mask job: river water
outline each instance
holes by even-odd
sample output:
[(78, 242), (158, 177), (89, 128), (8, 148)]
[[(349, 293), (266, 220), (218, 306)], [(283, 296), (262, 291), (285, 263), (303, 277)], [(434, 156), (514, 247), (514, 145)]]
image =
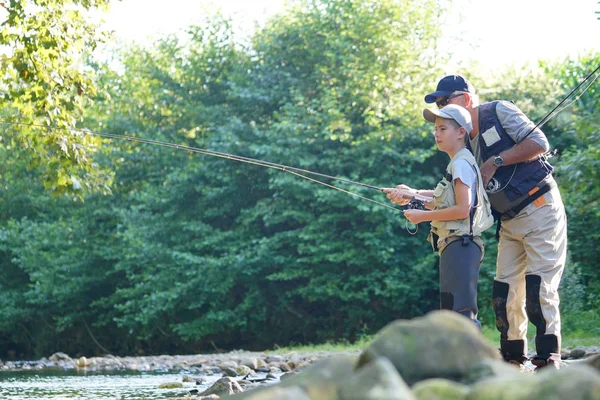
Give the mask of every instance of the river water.
[(55, 399), (53, 400), (80, 399), (90, 400), (109, 399), (166, 399), (174, 397), (182, 397), (188, 395), (190, 390), (197, 389), (201, 391), (205, 390), (221, 376), (202, 376), (204, 382), (200, 385), (190, 382), (183, 383), (184, 388), (168, 389), (158, 389), (159, 385), (170, 382), (182, 382), (184, 374), (180, 373), (117, 373), (113, 374), (99, 373), (88, 373), (66, 372), (52, 373), (28, 371), (29, 372), (0, 372), (0, 399), (5, 400)]

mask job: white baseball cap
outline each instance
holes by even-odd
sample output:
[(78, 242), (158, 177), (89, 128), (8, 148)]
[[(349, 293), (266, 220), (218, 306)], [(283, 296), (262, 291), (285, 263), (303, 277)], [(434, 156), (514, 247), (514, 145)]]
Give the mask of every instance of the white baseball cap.
[(473, 130), (472, 121), (470, 113), (463, 107), (455, 104), (449, 104), (442, 108), (438, 110), (432, 109), (423, 109), (423, 116), (426, 120), (430, 122), (435, 123), (436, 117), (447, 119), (451, 119), (455, 121), (466, 130), (468, 135)]

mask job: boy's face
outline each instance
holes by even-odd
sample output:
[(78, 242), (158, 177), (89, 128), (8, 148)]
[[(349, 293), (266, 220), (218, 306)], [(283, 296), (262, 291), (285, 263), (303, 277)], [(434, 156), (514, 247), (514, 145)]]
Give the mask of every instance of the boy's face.
[(448, 153), (454, 153), (465, 146), (465, 132), (464, 128), (458, 127), (456, 121), (437, 117), (435, 124), (435, 140), (439, 150)]

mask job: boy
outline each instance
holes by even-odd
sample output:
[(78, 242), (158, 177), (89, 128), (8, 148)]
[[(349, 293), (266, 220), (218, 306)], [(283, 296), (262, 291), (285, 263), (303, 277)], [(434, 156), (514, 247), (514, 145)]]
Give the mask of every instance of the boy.
[(424, 110), (423, 115), (426, 120), (435, 124), (435, 140), (439, 150), (447, 153), (451, 160), (446, 169), (446, 175), (434, 190), (415, 190), (405, 185), (383, 189), (394, 204), (405, 205), (413, 196), (424, 200), (428, 210), (405, 210), (404, 215), (413, 224), (431, 220), (431, 231), (428, 239), (440, 256), (440, 308), (453, 310), (469, 318), (479, 327), (477, 301), (477, 284), (484, 246), (479, 235), (494, 223), (489, 203), (475, 158), (466, 147), (466, 140), (472, 129), (471, 115), (464, 108), (456, 105), (449, 105), (440, 110)]

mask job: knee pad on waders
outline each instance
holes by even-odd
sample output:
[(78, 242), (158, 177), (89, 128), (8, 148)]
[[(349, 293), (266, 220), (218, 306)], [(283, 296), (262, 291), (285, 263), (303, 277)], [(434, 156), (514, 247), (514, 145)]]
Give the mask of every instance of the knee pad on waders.
[(526, 312), (528, 317), (532, 324), (536, 326), (538, 334), (544, 334), (546, 329), (546, 322), (543, 315), (541, 307), (540, 297), (541, 277), (537, 275), (525, 275), (526, 287)]
[(493, 283), (492, 298), (492, 304), (493, 308), (496, 318), (496, 326), (498, 330), (501, 334), (501, 337), (505, 339), (507, 338), (508, 326), (509, 325), (507, 315), (507, 301), (509, 290), (509, 284), (504, 282), (500, 282), (495, 279)]
[(540, 292), (542, 280), (540, 276), (536, 275), (526, 275), (526, 310), (528, 318), (536, 328), (536, 334), (535, 338), (536, 348), (539, 357), (544, 359), (549, 358), (552, 353), (557, 353), (560, 351), (557, 336), (552, 334), (546, 335), (546, 321), (543, 315), (540, 298)]
[(507, 313), (507, 302), (509, 290), (509, 284), (507, 283), (494, 280), (492, 295), (492, 302), (493, 308), (496, 318), (496, 326), (501, 335), (500, 341), (502, 357), (507, 361), (515, 361), (522, 364), (527, 358), (525, 352), (525, 342), (522, 340), (508, 340), (508, 333), (509, 325)]

